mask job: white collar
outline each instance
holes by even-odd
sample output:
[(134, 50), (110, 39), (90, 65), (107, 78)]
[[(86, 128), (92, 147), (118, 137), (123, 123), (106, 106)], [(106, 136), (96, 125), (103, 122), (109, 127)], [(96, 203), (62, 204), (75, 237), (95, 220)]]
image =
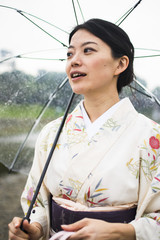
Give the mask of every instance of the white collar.
[(85, 125), (87, 133), (90, 139), (93, 135), (94, 135), (109, 117), (113, 114), (123, 101), (125, 99), (120, 100), (118, 103), (115, 104), (105, 112), (98, 118), (92, 123), (84, 107), (83, 102), (82, 100), (80, 103), (81, 109)]

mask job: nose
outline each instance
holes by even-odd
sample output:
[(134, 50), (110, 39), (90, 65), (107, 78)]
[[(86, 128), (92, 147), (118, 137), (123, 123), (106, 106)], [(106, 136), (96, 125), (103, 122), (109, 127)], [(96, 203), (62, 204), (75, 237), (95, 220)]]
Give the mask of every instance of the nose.
[(76, 53), (72, 58), (71, 61), (71, 65), (72, 67), (79, 66), (83, 63), (82, 62), (81, 59), (80, 54)]

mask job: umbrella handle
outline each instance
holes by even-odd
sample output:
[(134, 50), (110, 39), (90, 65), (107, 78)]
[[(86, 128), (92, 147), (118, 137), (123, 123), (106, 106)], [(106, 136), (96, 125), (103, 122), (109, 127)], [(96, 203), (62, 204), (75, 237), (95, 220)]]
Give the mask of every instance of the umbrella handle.
[(30, 215), (36, 200), (38, 194), (44, 178), (49, 165), (51, 159), (55, 148), (59, 138), (61, 132), (65, 122), (67, 116), (71, 105), (74, 97), (75, 95), (76, 94), (72, 92), (71, 96), (66, 109), (61, 123), (58, 130), (55, 138), (51, 149), (47, 159), (43, 170), (38, 183), (34, 194), (31, 202), (27, 213), (25, 217), (23, 219), (21, 224), (20, 229), (25, 232), (25, 230), (23, 228), (23, 223), (25, 219), (29, 221), (27, 222), (30, 222)]

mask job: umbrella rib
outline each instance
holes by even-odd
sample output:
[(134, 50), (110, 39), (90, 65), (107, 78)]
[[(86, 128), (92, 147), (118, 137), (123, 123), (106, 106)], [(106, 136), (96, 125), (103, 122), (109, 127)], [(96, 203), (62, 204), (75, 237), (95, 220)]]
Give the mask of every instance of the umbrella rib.
[[(127, 18), (136, 7), (140, 4), (142, 0), (139, 0), (136, 4), (125, 13), (116, 23), (117, 24), (119, 25), (118, 26)], [(139, 80), (134, 79), (135, 83), (136, 81), (138, 85), (147, 92), (150, 97), (150, 98), (154, 99), (154, 100), (160, 107), (160, 102), (157, 97), (153, 94), (138, 81)], [(151, 57), (160, 56), (160, 55), (152, 55), (148, 56), (144, 56), (134, 57), (136, 58), (140, 58)], [(121, 22), (118, 24), (119, 20)]]
[(67, 83), (68, 79), (68, 77), (66, 77), (63, 81), (63, 82), (59, 84), (54, 92), (50, 95), (48, 100), (47, 101), (44, 105), (42, 109), (36, 119), (27, 135), (23, 142), (20, 146), (13, 160), (13, 161), (10, 166), (9, 169), (10, 173), (12, 171), (14, 166), (17, 161), (18, 158), (20, 154), (24, 148), (26, 142), (30, 135), (33, 131), (39, 122), (43, 115), (46, 110), (51, 103), (56, 93)]
[(68, 34), (70, 34), (68, 32), (61, 28), (60, 28), (57, 26), (41, 18), (27, 12), (23, 11), (22, 12), (33, 17), (46, 23), (49, 25), (50, 25), (65, 33)]
[(4, 62), (12, 59), (17, 57), (18, 56), (13, 56), (11, 57), (5, 58), (5, 59), (0, 61), (0, 64)]
[(16, 11), (19, 13), (29, 21), (41, 30), (48, 35), (61, 44), (62, 46), (67, 47), (67, 45), (62, 42), (49, 33), (37, 24), (29, 18), (23, 14), (21, 10)]
[(82, 17), (83, 21), (85, 21), (84, 15), (83, 14), (82, 9), (78, 0), (77, 1), (77, 3)]
[(73, 8), (76, 21), (77, 25), (78, 25), (78, 20), (75, 7), (74, 0), (72, 0), (72, 4)]
[(61, 28), (60, 28), (57, 26), (39, 17), (30, 13), (26, 12), (22, 10), (19, 10), (15, 8), (4, 5), (0, 5), (0, 7), (2, 7), (14, 10), (18, 12), (20, 11), (35, 18), (44, 22), (47, 23), (47, 24), (52, 26), (63, 32), (67, 34), (70, 34), (68, 32)]
[(160, 50), (158, 49), (154, 49), (142, 48), (136, 48), (134, 49), (140, 50), (151, 51), (160, 52)]
[(156, 54), (158, 55), (152, 55), (140, 56), (136, 56), (133, 58), (144, 58), (155, 57), (159, 57), (160, 55), (160, 54)]
[(48, 35), (61, 44), (62, 46), (67, 47), (67, 45), (62, 42), (58, 39), (56, 38), (52, 35), (46, 31), (41, 27), (29, 18), (23, 14), (27, 14), (33, 17), (35, 15), (32, 15), (28, 13), (21, 10), (19, 10), (15, 8), (7, 6), (1, 5), (0, 6), (1, 7), (3, 7), (14, 10), (18, 13), (20, 14), (33, 24)]
[[(6, 61), (10, 60), (14, 58), (28, 58), (26, 57), (21, 57), (28, 54), (38, 53), (47, 51), (51, 51), (55, 49), (48, 49), (46, 50), (33, 51), (20, 54), (10, 57), (4, 59), (0, 61), (0, 64)], [(61, 61), (63, 60), (67, 60), (65, 59), (56, 59)], [(45, 58), (44, 60), (46, 60)], [(54, 58), (53, 60), (55, 60)]]
[[(130, 8), (119, 20), (118, 19), (116, 23), (119, 27), (124, 20), (126, 19), (132, 12), (140, 4), (142, 0), (139, 0), (133, 7)], [(122, 19), (122, 20), (121, 19)], [(121, 21), (120, 20), (121, 20)], [(120, 21), (120, 22), (119, 21)], [(118, 23), (119, 22), (119, 23)]]
[(124, 13), (115, 23), (115, 24), (119, 24), (117, 23), (122, 19), (130, 12), (132, 8), (128, 9), (130, 10), (126, 10), (128, 11)]
[(130, 85), (130, 89), (131, 88), (140, 93), (144, 95), (145, 96), (150, 97), (148, 98), (153, 98), (148, 94), (146, 93), (141, 91), (134, 87)]
[(21, 55), (17, 55), (17, 56), (10, 57), (5, 59), (1, 61), (0, 60), (0, 64), (6, 61), (16, 58), (30, 59), (33, 60), (48, 60), (51, 61), (49, 60), (56, 61), (63, 61), (67, 60), (64, 58), (60, 59), (62, 58), (57, 59), (45, 58), (39, 58), (29, 57), (25, 57)]
[(16, 57), (19, 58), (27, 59), (36, 60), (41, 60), (54, 61), (63, 61), (67, 60), (62, 58), (61, 60), (61, 58), (57, 59), (47, 58), (43, 58), (29, 57), (24, 57), (20, 55)]
[(134, 80), (142, 89), (146, 91), (146, 92), (150, 97), (151, 98), (157, 103), (160, 108), (160, 100), (151, 92), (142, 84), (135, 78)]

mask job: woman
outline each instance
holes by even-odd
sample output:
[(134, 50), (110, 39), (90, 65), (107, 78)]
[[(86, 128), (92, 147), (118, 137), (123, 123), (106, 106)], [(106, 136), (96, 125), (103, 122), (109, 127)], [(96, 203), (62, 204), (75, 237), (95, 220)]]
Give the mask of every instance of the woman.
[[(160, 126), (136, 111), (128, 98), (119, 100), (119, 93), (123, 87), (130, 84), (133, 79), (133, 67), (134, 49), (126, 33), (114, 24), (100, 19), (92, 19), (77, 27), (70, 33), (66, 70), (73, 91), (84, 96), (83, 100), (68, 117), (62, 132), (41, 189), (31, 215), (31, 224), (24, 220), (23, 227), (28, 233), (21, 232), (20, 227), (21, 219), (16, 217), (9, 225), (9, 239), (48, 239), (50, 224), (53, 232), (62, 230), (74, 232), (69, 239), (131, 239), (143, 240), (159, 239), (160, 235), (160, 183)], [(57, 119), (46, 126), (39, 135), (36, 145), (34, 162), (24, 191), (22, 195), (22, 207), (26, 213), (52, 144), (55, 134), (62, 119)], [(50, 195), (53, 196), (51, 209), (49, 210)]]

